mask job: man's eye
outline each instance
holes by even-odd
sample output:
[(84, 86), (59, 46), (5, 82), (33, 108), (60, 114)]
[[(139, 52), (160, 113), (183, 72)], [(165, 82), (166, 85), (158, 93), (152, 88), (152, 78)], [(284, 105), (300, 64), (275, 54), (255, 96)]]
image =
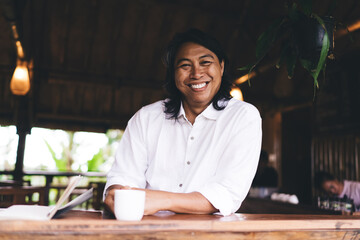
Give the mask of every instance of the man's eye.
[(182, 64), (178, 67), (182, 68), (186, 68), (190, 67), (190, 64)]
[(201, 63), (202, 65), (207, 66), (211, 64), (213, 62), (211, 61), (202, 61)]

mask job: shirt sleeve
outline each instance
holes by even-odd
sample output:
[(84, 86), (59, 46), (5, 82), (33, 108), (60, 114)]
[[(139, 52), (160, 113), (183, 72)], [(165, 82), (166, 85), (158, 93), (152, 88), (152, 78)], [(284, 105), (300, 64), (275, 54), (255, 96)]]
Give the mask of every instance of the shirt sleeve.
[(118, 147), (117, 151), (115, 155), (115, 160), (112, 167), (107, 175), (107, 182), (105, 186), (103, 199), (105, 198), (105, 194), (108, 187), (117, 184), (125, 186), (135, 187), (140, 188), (145, 188), (146, 185), (145, 174), (147, 166), (147, 154), (146, 147), (144, 143), (144, 133), (141, 122), (141, 109), (130, 119)]
[(356, 207), (356, 211), (359, 211), (360, 209), (360, 182), (350, 181), (348, 180), (344, 180), (344, 187), (343, 191), (339, 196), (340, 198), (344, 198), (345, 196), (345, 194), (348, 198), (353, 199), (355, 207)]
[(261, 125), (262, 123), (260, 115), (257, 109), (251, 105), (246, 115), (241, 117), (234, 126), (234, 130), (232, 135), (229, 139), (229, 143), (222, 155), (215, 177), (200, 189), (199, 192), (210, 201), (213, 206), (220, 211), (221, 214), (225, 216), (236, 212), (247, 195), (256, 172), (261, 148), (262, 134)]

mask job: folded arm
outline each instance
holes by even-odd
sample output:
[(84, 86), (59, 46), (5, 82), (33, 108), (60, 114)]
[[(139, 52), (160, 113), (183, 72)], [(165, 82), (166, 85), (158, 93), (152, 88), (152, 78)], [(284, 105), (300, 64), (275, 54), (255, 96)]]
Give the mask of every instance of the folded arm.
[[(146, 198), (144, 214), (146, 215), (150, 215), (162, 210), (166, 210), (171, 211), (178, 213), (205, 214), (212, 213), (218, 211), (213, 206), (203, 195), (198, 192), (184, 193), (175, 193), (163, 191), (155, 190), (144, 189), (134, 188), (130, 189), (144, 190), (146, 193)], [(120, 185), (112, 185), (107, 189), (107, 193), (104, 202), (107, 208), (112, 212), (114, 212), (114, 193), (116, 189), (129, 189), (129, 187)]]

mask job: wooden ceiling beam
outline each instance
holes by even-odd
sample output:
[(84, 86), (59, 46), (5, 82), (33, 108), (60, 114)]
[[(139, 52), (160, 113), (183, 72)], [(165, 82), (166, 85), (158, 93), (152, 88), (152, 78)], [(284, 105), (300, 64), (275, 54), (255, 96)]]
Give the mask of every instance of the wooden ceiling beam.
[[(239, 12), (241, 9), (230, 9), (226, 7), (224, 7), (228, 10), (224, 10), (215, 6), (211, 6), (208, 4), (203, 4), (202, 5), (203, 1), (189, 1), (189, 2), (166, 0), (137, 0), (137, 2), (148, 5), (154, 4), (163, 6), (166, 8), (174, 8), (185, 11), (194, 11), (192, 10), (205, 12), (209, 14), (214, 15), (231, 20), (233, 21), (238, 19), (239, 17)], [(222, 0), (220, 4), (224, 4)]]
[(151, 90), (155, 91), (162, 92), (162, 85), (163, 83), (157, 80), (151, 79), (144, 80), (140, 81), (127, 78), (91, 74), (67, 73), (49, 73), (47, 77), (41, 77), (51, 84), (73, 85), (88, 86), (101, 86), (115, 88), (113, 87), (120, 88), (132, 88), (140, 90), (142, 89), (147, 90)]
[(119, 121), (119, 119), (129, 119), (133, 116), (124, 114), (120, 116), (117, 116), (113, 118), (109, 117), (94, 117), (93, 115), (89, 115), (87, 116), (83, 114), (79, 115), (69, 114), (65, 114), (59, 113), (55, 114), (47, 113), (36, 113), (35, 117), (37, 121), (45, 119), (50, 120), (57, 120), (78, 121), (83, 122), (102, 123), (107, 124), (120, 122)]
[(98, 117), (82, 115), (64, 114), (59, 113), (55, 114), (47, 113), (37, 113), (35, 116), (34, 126), (49, 128), (58, 128), (72, 130), (78, 130), (104, 132), (110, 128), (125, 129), (128, 121), (132, 115), (128, 115), (124, 114), (119, 116), (113, 117)]

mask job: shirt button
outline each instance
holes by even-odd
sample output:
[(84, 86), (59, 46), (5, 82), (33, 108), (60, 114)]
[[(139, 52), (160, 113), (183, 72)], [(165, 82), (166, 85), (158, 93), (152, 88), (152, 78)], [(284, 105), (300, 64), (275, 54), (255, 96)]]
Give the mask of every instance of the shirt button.
[(182, 187), (183, 184), (179, 184), (179, 187)]
[(192, 140), (194, 140), (194, 137), (192, 136), (189, 138)]
[(189, 166), (191, 162), (189, 161), (187, 163)]

